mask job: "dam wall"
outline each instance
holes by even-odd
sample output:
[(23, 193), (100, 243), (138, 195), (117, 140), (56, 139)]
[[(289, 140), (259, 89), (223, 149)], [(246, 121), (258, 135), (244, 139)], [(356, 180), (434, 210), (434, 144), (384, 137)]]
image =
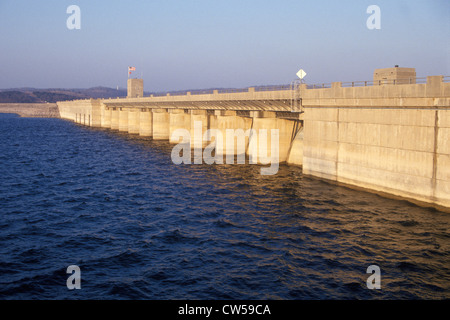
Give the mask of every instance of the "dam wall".
[[(183, 130), (190, 133), (191, 148), (202, 147), (212, 142), (216, 143), (217, 151), (225, 156), (245, 153), (248, 157), (258, 155), (258, 161), (265, 163), (261, 155), (272, 156), (277, 153), (277, 162), (302, 166), (304, 174), (322, 178), (352, 187), (365, 189), (385, 195), (404, 198), (420, 204), (450, 210), (450, 84), (441, 76), (429, 76), (424, 83), (406, 83), (353, 86), (346, 86), (339, 82), (332, 83), (329, 87), (315, 88), (302, 84), (296, 93), (291, 88), (257, 91), (254, 87), (243, 90), (221, 92), (217, 90), (199, 94), (190, 93), (133, 98), (78, 100), (58, 103), (61, 117), (84, 125), (107, 128), (176, 143), (183, 141), (181, 135), (176, 135)], [(245, 132), (244, 138), (236, 136), (228, 140), (225, 136), (226, 129)], [(298, 96), (300, 109), (293, 109), (293, 98)], [(209, 129), (217, 129), (224, 134), (211, 136)], [(244, 151), (237, 148), (239, 139), (244, 139)], [(270, 137), (270, 129), (277, 129), (277, 136)], [(278, 143), (271, 143), (275, 137)]]
[[(284, 118), (284, 113), (257, 111), (248, 111), (200, 109), (193, 109), (181, 108), (178, 104), (171, 106), (155, 104), (130, 103), (130, 101), (118, 102), (119, 99), (88, 99), (58, 102), (61, 117), (86, 126), (106, 128), (152, 138), (156, 140), (167, 140), (173, 144), (183, 143), (183, 138), (176, 133), (189, 132), (190, 148), (204, 148), (212, 143), (217, 154), (224, 157), (242, 154), (255, 159), (256, 163), (267, 163), (269, 158), (281, 163), (289, 161), (291, 164), (302, 165), (302, 159), (300, 150), (295, 150), (302, 145), (298, 143), (298, 137), (294, 147), (292, 147), (293, 141), (302, 125), (297, 114), (292, 118)], [(272, 143), (272, 129), (276, 130), (277, 143)], [(276, 159), (271, 153), (271, 149), (276, 150)]]
[(97, 127), (101, 126), (102, 117), (101, 110), (101, 99), (84, 99), (86, 100), (66, 101), (57, 102), (61, 118), (74, 121), (74, 122), (88, 126), (92, 126)]
[(60, 118), (59, 108), (56, 103), (0, 103), (0, 113), (12, 113), (17, 114), (22, 117), (32, 117), (55, 118)]
[(378, 192), (450, 209), (450, 83), (443, 82), (443, 76), (428, 77), (426, 83), (362, 87), (342, 87), (341, 82), (333, 83), (330, 89), (310, 89), (302, 88), (302, 97), (304, 110), (303, 173)]

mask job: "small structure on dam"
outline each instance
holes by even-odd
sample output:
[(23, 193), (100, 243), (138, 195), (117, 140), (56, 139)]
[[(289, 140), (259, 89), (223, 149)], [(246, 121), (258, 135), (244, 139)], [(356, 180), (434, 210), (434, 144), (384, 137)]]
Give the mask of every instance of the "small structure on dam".
[[(61, 118), (68, 119), (84, 125), (108, 128), (177, 143), (181, 140), (172, 134), (179, 128), (190, 131), (191, 146), (202, 145), (203, 133), (209, 129), (225, 130), (254, 130), (255, 134), (244, 137), (247, 148), (263, 130), (278, 129), (279, 162), (302, 166), (303, 173), (352, 186), (363, 188), (384, 194), (402, 197), (418, 203), (430, 205), (450, 211), (450, 77), (432, 76), (417, 79), (414, 68), (395, 68), (375, 69), (373, 81), (341, 82), (311, 86), (306, 84), (238, 89), (208, 90), (159, 94), (143, 96), (143, 79), (129, 79), (127, 98), (81, 100), (58, 102)], [(223, 154), (236, 154), (236, 138), (234, 143), (223, 138)], [(269, 142), (264, 148), (266, 153), (272, 150)], [(301, 105), (299, 109), (293, 109), (292, 105)], [(254, 152), (246, 148), (246, 154)]]
[(129, 78), (127, 81), (127, 98), (137, 98), (142, 97), (144, 96), (144, 92), (143, 79), (137, 79)]
[(399, 67), (397, 64), (395, 67), (391, 68), (375, 69), (373, 77), (373, 81), (374, 85), (397, 84), (412, 84), (416, 83), (416, 73), (415, 68), (409, 68)]

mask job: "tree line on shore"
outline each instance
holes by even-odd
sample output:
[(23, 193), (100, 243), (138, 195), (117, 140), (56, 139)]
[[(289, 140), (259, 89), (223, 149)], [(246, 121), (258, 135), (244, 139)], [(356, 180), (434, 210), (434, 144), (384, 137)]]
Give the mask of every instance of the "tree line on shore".
[(94, 87), (96, 88), (82, 89), (34, 89), (32, 88), (18, 89), (0, 90), (0, 103), (54, 103), (58, 101), (62, 101), (80, 99), (125, 97), (127, 93), (125, 89), (115, 89), (103, 87)]

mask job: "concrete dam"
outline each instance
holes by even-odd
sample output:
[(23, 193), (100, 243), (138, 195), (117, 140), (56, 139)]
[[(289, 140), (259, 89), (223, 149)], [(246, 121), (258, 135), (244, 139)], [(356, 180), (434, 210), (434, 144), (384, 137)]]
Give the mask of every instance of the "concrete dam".
[[(265, 154), (272, 158), (276, 152), (277, 162), (301, 166), (304, 174), (322, 178), (352, 187), (361, 188), (387, 196), (400, 197), (421, 205), (432, 206), (450, 213), (450, 78), (442, 76), (429, 76), (425, 78), (416, 78), (414, 68), (395, 68), (375, 69), (373, 81), (343, 83), (339, 82), (312, 86), (306, 84), (226, 90), (208, 90), (159, 94), (143, 96), (143, 79), (128, 79), (128, 98), (63, 101), (57, 103), (61, 118), (87, 126), (106, 128), (152, 138), (156, 140), (167, 140), (174, 144), (190, 143), (190, 148), (203, 148), (211, 142), (221, 146), (214, 151), (222, 156), (243, 154), (253, 156), (264, 164), (256, 155)], [(236, 135), (229, 138), (224, 133), (230, 131), (244, 133), (243, 149), (238, 147), (240, 136)], [(181, 130), (189, 133), (189, 142), (177, 134)], [(210, 137), (204, 134), (215, 129), (223, 134)], [(266, 131), (277, 130), (276, 139)], [(265, 137), (266, 144), (257, 143)]]

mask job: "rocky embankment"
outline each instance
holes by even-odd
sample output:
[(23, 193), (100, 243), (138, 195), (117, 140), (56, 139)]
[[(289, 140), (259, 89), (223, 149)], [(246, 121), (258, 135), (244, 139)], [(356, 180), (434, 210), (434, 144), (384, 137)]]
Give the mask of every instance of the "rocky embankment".
[(60, 115), (58, 107), (56, 103), (0, 103), (0, 113), (12, 113), (20, 115), (22, 117), (30, 117), (53, 118), (60, 118)]

